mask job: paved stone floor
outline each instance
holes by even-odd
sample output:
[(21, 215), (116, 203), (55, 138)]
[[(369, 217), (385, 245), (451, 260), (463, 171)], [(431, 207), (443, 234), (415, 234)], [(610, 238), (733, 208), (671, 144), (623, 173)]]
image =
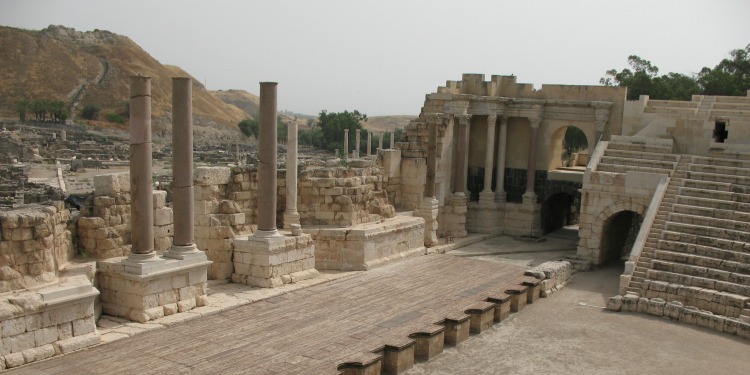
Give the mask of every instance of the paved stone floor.
[[(503, 290), (522, 281), (526, 267), (437, 254), (407, 260), (385, 267), (302, 289), (182, 323), (165, 327), (61, 357), (19, 368), (18, 373), (47, 374), (216, 373), (270, 374), (275, 373), (307, 374), (336, 373), (337, 364), (350, 360), (359, 353), (372, 351), (397, 337), (404, 337), (484, 299), (490, 290)], [(145, 326), (129, 324), (124, 327), (135, 329)]]
[[(505, 321), (453, 348), (449, 348), (430, 362), (419, 364), (406, 373), (410, 375), (481, 374), (574, 374), (578, 375), (611, 374), (750, 374), (750, 342), (728, 335), (643, 314), (617, 313), (603, 309), (608, 297), (616, 294), (619, 276), (623, 269), (623, 265), (612, 265), (598, 270), (576, 273), (565, 288), (513, 315)], [(495, 261), (506, 261), (502, 256), (497, 254)]]

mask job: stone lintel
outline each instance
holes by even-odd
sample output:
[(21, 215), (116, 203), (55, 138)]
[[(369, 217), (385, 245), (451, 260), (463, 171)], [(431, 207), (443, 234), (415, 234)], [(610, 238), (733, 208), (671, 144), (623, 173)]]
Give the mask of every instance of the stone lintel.
[(183, 260), (160, 258), (159, 265), (148, 269), (148, 273), (137, 274), (129, 272), (126, 258), (112, 258), (105, 260), (98, 261), (97, 264), (98, 273), (117, 273), (121, 277), (125, 279), (140, 282), (147, 282), (168, 276), (175, 273), (197, 269), (205, 268), (213, 262), (206, 259), (205, 252), (201, 258), (200, 256)]

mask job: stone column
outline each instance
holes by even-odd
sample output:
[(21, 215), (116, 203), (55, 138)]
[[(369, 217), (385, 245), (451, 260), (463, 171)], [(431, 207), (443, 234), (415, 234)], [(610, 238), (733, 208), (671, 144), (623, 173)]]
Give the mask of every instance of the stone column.
[(531, 136), (529, 142), (527, 169), (526, 190), (523, 198), (533, 199), (535, 201), (537, 196), (535, 192), (535, 178), (536, 166), (538, 130), (542, 119), (534, 118), (530, 118), (531, 130)]
[(300, 215), (297, 210), (297, 183), (298, 169), (297, 165), (298, 151), (298, 126), (296, 122), (292, 122), (288, 126), (287, 148), (286, 169), (286, 206), (284, 214), (284, 229), (290, 229), (292, 224), (300, 224)]
[(427, 172), (423, 198), (417, 214), (425, 220), (424, 243), (425, 247), (430, 247), (439, 244), (437, 236), (438, 223), (437, 219), (439, 203), (435, 197), (436, 167), (437, 161), (437, 129), (439, 122), (428, 123), (429, 131), (427, 163)]
[(344, 157), (348, 158), (349, 154), (349, 129), (344, 129), (344, 144), (343, 157)]
[(390, 133), (390, 149), (395, 149), (395, 131), (394, 131)]
[(468, 124), (470, 116), (466, 115), (458, 116), (458, 143), (456, 146), (456, 152), (457, 154), (455, 170), (454, 195), (461, 196), (465, 196), (466, 186), (466, 167), (465, 169), (466, 162), (468, 137)]
[(496, 114), (490, 114), (487, 119), (487, 128), (486, 151), (484, 178), (484, 185), (483, 189), (480, 193), (480, 201), (485, 205), (495, 206), (494, 205), (495, 196), (491, 186), (493, 170), (495, 135), (495, 131), (497, 116)]
[(357, 158), (359, 157), (360, 146), (361, 140), (361, 130), (359, 129), (357, 129), (355, 133), (355, 153), (354, 157)]
[(172, 103), (173, 119), (172, 137), (173, 151), (173, 207), (174, 229), (173, 246), (165, 256), (170, 258), (185, 259), (188, 254), (192, 255), (199, 254), (205, 257), (204, 253), (199, 251), (194, 242), (194, 221), (193, 156), (193, 131), (192, 108), (192, 79), (185, 77), (176, 77), (172, 79), (173, 85)]
[(382, 131), (378, 133), (379, 137), (378, 147), (378, 151), (382, 150), (383, 149), (383, 145), (384, 131), (383, 133)]
[(66, 141), (67, 139), (66, 135), (66, 131), (65, 130), (61, 130), (61, 139), (62, 141)]
[(497, 182), (495, 192), (495, 199), (497, 203), (505, 202), (506, 198), (506, 193), (504, 189), (504, 176), (506, 160), (507, 140), (507, 133), (508, 119), (504, 115), (500, 120), (497, 161), (496, 172), (496, 180)]
[(372, 131), (368, 130), (368, 134), (367, 140), (368, 138), (367, 147), (367, 156), (369, 156), (373, 153), (371, 153), (372, 139)]
[(259, 161), (258, 174), (258, 228), (255, 235), (259, 237), (271, 237), (278, 236), (276, 225), (277, 187), (277, 134), (276, 121), (277, 99), (276, 93), (277, 87), (277, 82), (260, 82), (260, 119), (259, 150), (258, 157)]
[[(131, 197), (131, 253), (127, 260), (129, 266), (141, 269), (145, 268), (144, 263), (158, 260), (154, 251), (153, 212), (152, 159), (151, 116), (151, 94), (150, 77), (142, 76), (131, 76), (130, 81), (130, 175)], [(131, 270), (135, 273), (140, 273), (136, 270)]]

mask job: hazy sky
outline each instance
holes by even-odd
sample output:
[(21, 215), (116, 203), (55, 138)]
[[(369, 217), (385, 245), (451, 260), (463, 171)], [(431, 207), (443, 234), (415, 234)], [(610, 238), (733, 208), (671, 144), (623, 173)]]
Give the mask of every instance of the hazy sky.
[(541, 84), (596, 84), (608, 68), (624, 69), (628, 55), (635, 54), (653, 62), (663, 74), (671, 71), (690, 74), (717, 63), (732, 50), (750, 44), (750, 0), (661, 1), (549, 0), (482, 1), (452, 0), (399, 1), (289, 0), (262, 1), (108, 0), (0, 0), (0, 25), (38, 30), (54, 23), (82, 30), (102, 29), (128, 36), (163, 64), (178, 65), (213, 89), (243, 89), (257, 94), (260, 81), (279, 81), (279, 108), (316, 115), (321, 109), (336, 111), (357, 109), (369, 115), (404, 114), (418, 115), (426, 93), (433, 92), (447, 80), (460, 80), (462, 73), (518, 75), (518, 82)]

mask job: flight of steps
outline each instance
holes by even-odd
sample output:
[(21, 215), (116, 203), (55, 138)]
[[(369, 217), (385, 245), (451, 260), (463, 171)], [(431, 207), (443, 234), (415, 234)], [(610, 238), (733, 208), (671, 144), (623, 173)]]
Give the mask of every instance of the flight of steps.
[(624, 142), (610, 141), (596, 168), (597, 171), (604, 172), (625, 173), (628, 171), (636, 171), (671, 175), (677, 163), (679, 156), (672, 153), (672, 146), (645, 144), (630, 142)]
[(648, 298), (660, 298), (666, 301), (677, 301), (715, 314), (750, 322), (750, 158), (704, 157), (683, 155), (673, 175), (651, 231), (628, 288), (629, 293)]

